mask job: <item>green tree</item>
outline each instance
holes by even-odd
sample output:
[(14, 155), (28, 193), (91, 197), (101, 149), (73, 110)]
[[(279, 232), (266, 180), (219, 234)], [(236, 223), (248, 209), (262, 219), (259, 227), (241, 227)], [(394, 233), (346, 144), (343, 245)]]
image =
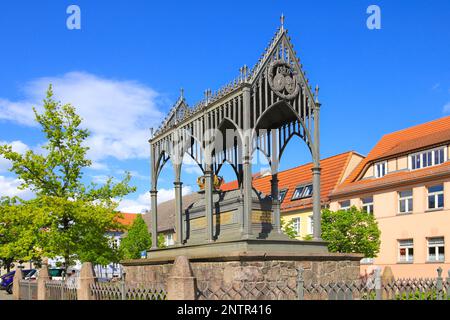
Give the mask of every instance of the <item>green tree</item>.
[[(136, 259), (140, 258), (142, 251), (150, 249), (152, 245), (152, 240), (151, 233), (149, 233), (148, 228), (144, 220), (141, 215), (138, 215), (129, 228), (128, 232), (124, 238), (122, 238), (120, 247), (123, 258), (128, 259)], [(160, 248), (164, 247), (164, 238), (163, 234), (158, 234), (158, 247)]]
[(41, 253), (37, 245), (38, 241), (39, 227), (39, 216), (33, 210), (31, 206), (17, 198), (5, 198), (0, 199), (0, 258), (1, 264), (9, 273), (14, 261), (21, 260), (31, 260), (38, 261)]
[(148, 231), (148, 228), (144, 220), (141, 215), (138, 215), (133, 222), (126, 235), (126, 236), (121, 239), (120, 247), (124, 258), (127, 259), (137, 259), (141, 257), (141, 252), (150, 248), (152, 244), (152, 240), (151, 235)]
[(298, 235), (297, 231), (294, 229), (293, 224), (294, 223), (293, 219), (290, 219), (290, 220), (286, 222), (286, 220), (282, 218), (281, 219), (281, 226), (282, 232), (286, 234), (290, 239), (296, 239), (296, 238)]
[(49, 257), (62, 256), (67, 267), (76, 260), (87, 261), (104, 264), (108, 262), (117, 260), (118, 256), (111, 244), (111, 239), (107, 236), (107, 232), (113, 230), (120, 230), (124, 227), (117, 221), (116, 202), (129, 193), (135, 191), (134, 187), (129, 186), (131, 177), (128, 172), (124, 179), (116, 184), (111, 177), (102, 187), (92, 183), (86, 186), (83, 182), (83, 170), (91, 165), (91, 161), (85, 156), (89, 148), (84, 144), (89, 135), (88, 131), (81, 128), (82, 120), (72, 105), (68, 104), (63, 105), (53, 99), (52, 87), (50, 84), (43, 107), (43, 112), (39, 113), (33, 108), (36, 120), (41, 127), (47, 141), (43, 148), (43, 154), (38, 154), (30, 150), (23, 155), (13, 151), (10, 145), (0, 146), (0, 155), (11, 161), (12, 165), (11, 171), (15, 173), (22, 182), (19, 188), (32, 190), (37, 197), (28, 203), (38, 215), (41, 224), (40, 228), (39, 247), (43, 255)]
[(381, 232), (378, 227), (378, 224), (373, 215), (364, 211), (359, 210), (354, 206), (347, 210), (331, 211), (327, 209), (322, 210), (322, 239), (328, 242), (328, 248), (331, 252), (354, 253), (363, 253), (365, 257), (370, 258), (376, 257), (380, 248), (380, 238)]

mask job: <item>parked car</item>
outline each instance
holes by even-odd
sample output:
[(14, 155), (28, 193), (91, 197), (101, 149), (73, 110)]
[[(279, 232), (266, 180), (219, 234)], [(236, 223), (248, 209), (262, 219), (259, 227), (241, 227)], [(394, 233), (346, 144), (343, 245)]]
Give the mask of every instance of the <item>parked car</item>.
[[(12, 294), (13, 284), (13, 280), (15, 272), (15, 270), (14, 270), (0, 277), (0, 290), (5, 290), (10, 294)], [(37, 270), (35, 269), (29, 269), (25, 270), (22, 270), (23, 278), (24, 279), (35, 279), (37, 274)]]
[(60, 268), (50, 268), (49, 271), (49, 276), (50, 276), (52, 280), (63, 280), (64, 276), (64, 269)]

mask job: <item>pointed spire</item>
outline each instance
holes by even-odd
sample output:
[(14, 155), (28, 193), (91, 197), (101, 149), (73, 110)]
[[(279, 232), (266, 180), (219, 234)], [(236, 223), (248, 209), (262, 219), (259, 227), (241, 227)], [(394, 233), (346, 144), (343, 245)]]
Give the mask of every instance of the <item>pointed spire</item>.
[(180, 98), (183, 99), (184, 99), (184, 89), (182, 88), (180, 88)]
[(280, 18), (281, 26), (282, 31), (284, 29), (284, 25), (285, 17), (283, 13), (282, 13)]
[(317, 103), (318, 105), (319, 101), (319, 85), (316, 85), (315, 90), (315, 103)]

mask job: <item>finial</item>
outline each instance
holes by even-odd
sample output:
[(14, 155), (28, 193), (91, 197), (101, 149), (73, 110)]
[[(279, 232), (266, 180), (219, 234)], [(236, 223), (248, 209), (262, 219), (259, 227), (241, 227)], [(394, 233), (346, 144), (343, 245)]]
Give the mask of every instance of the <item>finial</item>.
[(319, 97), (318, 99), (319, 91), (319, 85), (316, 85), (315, 90), (315, 102), (318, 103), (319, 103)]
[(282, 13), (280, 18), (281, 26), (282, 31), (284, 28), (284, 23), (285, 17), (283, 13)]
[(180, 98), (183, 99), (184, 97), (184, 89), (182, 88), (180, 88)]

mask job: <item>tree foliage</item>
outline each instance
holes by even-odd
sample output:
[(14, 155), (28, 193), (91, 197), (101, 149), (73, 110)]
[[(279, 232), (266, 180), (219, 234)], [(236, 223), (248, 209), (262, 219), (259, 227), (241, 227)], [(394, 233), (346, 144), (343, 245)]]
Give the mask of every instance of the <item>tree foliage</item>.
[(151, 234), (148, 232), (148, 228), (143, 218), (139, 214), (135, 219), (130, 227), (126, 236), (122, 238), (120, 247), (124, 258), (127, 259), (136, 259), (140, 258), (142, 251), (150, 249), (152, 242)]
[(0, 201), (0, 256), (1, 264), (9, 271), (14, 261), (19, 260), (33, 260), (37, 261), (42, 254), (37, 244), (39, 240), (39, 215), (34, 212), (33, 207), (17, 198), (2, 198)]
[(29, 149), (25, 154), (15, 153), (9, 145), (0, 145), (0, 155), (12, 162), (10, 171), (14, 172), (22, 182), (19, 188), (32, 190), (37, 197), (19, 206), (11, 212), (22, 220), (28, 209), (32, 210), (35, 218), (32, 230), (38, 228), (37, 247), (43, 255), (51, 258), (62, 255), (67, 266), (77, 260), (106, 264), (110, 261), (116, 261), (119, 257), (110, 244), (111, 239), (106, 235), (107, 231), (124, 228), (117, 222), (118, 214), (115, 210), (118, 200), (136, 189), (128, 185), (131, 177), (128, 172), (123, 180), (115, 184), (111, 178), (102, 186), (93, 183), (86, 185), (83, 181), (83, 171), (92, 163), (86, 156), (87, 151), (86, 140), (89, 136), (89, 132), (81, 127), (82, 120), (72, 105), (68, 104), (63, 105), (53, 99), (52, 87), (50, 85), (43, 106), (43, 112), (39, 113), (33, 108), (35, 118), (46, 138), (42, 155)]
[(381, 231), (379, 230), (377, 222), (372, 214), (359, 210), (354, 206), (347, 210), (331, 211), (327, 209), (322, 210), (322, 239), (328, 242), (328, 248), (331, 252), (354, 253), (363, 253), (365, 257), (370, 258), (376, 257), (380, 248), (380, 239)]
[(293, 219), (291, 219), (288, 221), (284, 220), (286, 219), (281, 218), (281, 226), (282, 232), (286, 234), (290, 239), (296, 239), (297, 236), (298, 238), (298, 234), (296, 230), (294, 229), (293, 224), (294, 223)]

